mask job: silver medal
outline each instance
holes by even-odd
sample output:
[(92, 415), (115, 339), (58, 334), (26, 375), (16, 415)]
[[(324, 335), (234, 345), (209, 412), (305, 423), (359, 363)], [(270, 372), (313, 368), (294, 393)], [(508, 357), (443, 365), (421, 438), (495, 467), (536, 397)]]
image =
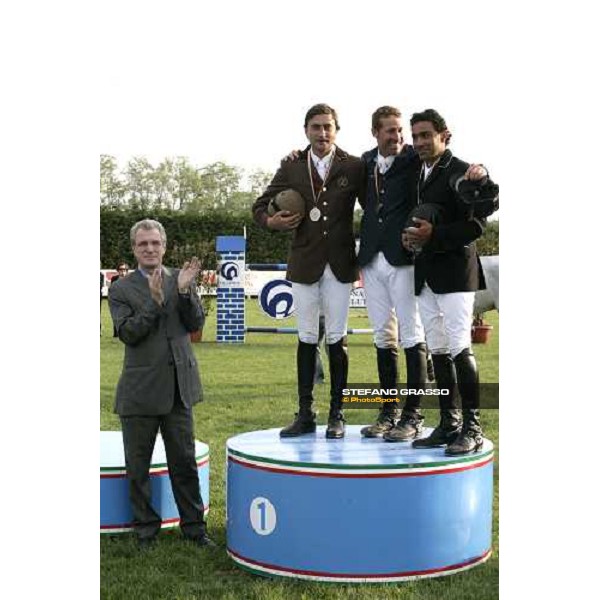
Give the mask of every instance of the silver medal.
[(321, 216), (321, 212), (317, 207), (313, 207), (315, 208), (312, 208), (309, 214), (310, 218), (313, 222), (318, 222)]

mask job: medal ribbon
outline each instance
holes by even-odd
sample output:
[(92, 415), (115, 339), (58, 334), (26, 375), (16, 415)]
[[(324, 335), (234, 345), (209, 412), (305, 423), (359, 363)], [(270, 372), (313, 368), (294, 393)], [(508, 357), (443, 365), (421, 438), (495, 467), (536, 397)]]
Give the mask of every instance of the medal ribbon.
[(377, 162), (374, 167), (374, 176), (375, 188), (377, 200), (378, 203), (379, 201), (379, 194), (378, 175), (378, 167)]
[(335, 157), (335, 150), (334, 150), (326, 170), (325, 175), (323, 179), (323, 185), (321, 189), (318, 194), (315, 194), (315, 190), (314, 185), (311, 168), (312, 162), (311, 152), (309, 150), (309, 154), (307, 163), (309, 180), (310, 180), (314, 206), (316, 208), (319, 199), (326, 184), (330, 171), (332, 165)]

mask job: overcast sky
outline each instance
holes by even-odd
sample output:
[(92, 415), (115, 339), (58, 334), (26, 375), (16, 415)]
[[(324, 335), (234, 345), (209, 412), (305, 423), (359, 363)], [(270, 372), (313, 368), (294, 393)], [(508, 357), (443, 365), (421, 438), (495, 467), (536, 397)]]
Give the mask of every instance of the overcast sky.
[(401, 108), (407, 122), (413, 112), (432, 106), (444, 116), (453, 134), (452, 150), (463, 159), (485, 163), (498, 181), (502, 180), (503, 165), (498, 143), (502, 106), (498, 91), (504, 44), (500, 34), (501, 9), (481, 11), (476, 3), (434, 2), (426, 4), (382, 1), (357, 10), (345, 2), (296, 2), (249, 2), (241, 5), (224, 2), (217, 5), (171, 2), (166, 13), (132, 3), (119, 5), (120, 19), (105, 17), (112, 31), (103, 51), (101, 135), (99, 152), (116, 156), (121, 167), (134, 155), (146, 155), (154, 164), (166, 156), (187, 155), (196, 166), (221, 161), (251, 169), (275, 170), (281, 157), (292, 149), (306, 145), (302, 123), (307, 109), (316, 102), (327, 102), (338, 111), (341, 126), (337, 145), (356, 155), (375, 145), (370, 132), (370, 117), (376, 107), (387, 104)]

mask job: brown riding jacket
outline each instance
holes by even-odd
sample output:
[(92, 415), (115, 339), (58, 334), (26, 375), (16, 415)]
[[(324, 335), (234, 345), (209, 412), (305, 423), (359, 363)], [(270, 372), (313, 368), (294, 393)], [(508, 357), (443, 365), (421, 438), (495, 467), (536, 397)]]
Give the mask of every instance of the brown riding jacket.
[[(361, 190), (364, 174), (364, 166), (361, 160), (337, 148), (326, 181), (321, 180), (309, 157), (308, 146), (295, 161), (284, 161), (264, 193), (255, 202), (252, 208), (254, 219), (260, 226), (266, 227), (268, 203), (281, 191), (290, 188), (300, 192), (306, 203), (306, 215), (298, 227), (293, 231), (286, 278), (292, 282), (310, 284), (317, 282), (322, 275), (327, 262), (339, 282), (348, 283), (358, 280), (358, 271), (352, 223), (355, 202)], [(310, 219), (309, 212), (315, 206), (308, 169), (309, 162), (316, 195), (322, 189), (316, 207), (321, 211), (321, 218), (315, 222)]]

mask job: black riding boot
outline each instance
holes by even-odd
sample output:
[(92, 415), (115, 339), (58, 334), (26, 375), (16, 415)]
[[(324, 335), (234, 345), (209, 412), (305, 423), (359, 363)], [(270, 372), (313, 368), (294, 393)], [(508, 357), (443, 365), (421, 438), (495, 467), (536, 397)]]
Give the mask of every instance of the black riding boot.
[(299, 400), (299, 410), (296, 414), (293, 423), (284, 428), (280, 432), (280, 437), (294, 437), (309, 433), (314, 433), (316, 429), (316, 415), (313, 409), (313, 386), (315, 370), (315, 364), (317, 344), (309, 344), (299, 341), (297, 351), (298, 394)]
[(328, 345), (329, 355), (330, 377), (330, 397), (331, 395), (328, 423), (326, 431), (326, 438), (340, 438), (344, 437), (344, 418), (342, 408), (342, 391), (347, 386), (348, 366), (348, 361), (347, 348), (344, 344), (344, 340), (342, 339), (334, 344)]
[[(423, 427), (422, 423), (423, 419), (420, 408), (421, 402), (421, 395), (408, 394), (400, 419), (393, 429), (384, 434), (383, 438), (387, 441), (392, 442), (399, 442), (412, 440), (420, 436)], [(422, 389), (426, 387), (427, 375), (427, 351), (425, 343), (419, 343), (409, 348), (405, 349), (405, 353), (407, 369), (407, 386), (409, 390), (414, 389)]]
[(439, 395), (441, 421), (429, 437), (413, 441), (413, 448), (426, 448), (441, 447), (453, 443), (461, 432), (462, 419), (457, 398), (457, 383), (454, 362), (449, 354), (433, 354), (432, 358), (437, 386), (441, 390), (448, 390), (448, 395)]
[(325, 376), (322, 359), (321, 352), (321, 344), (323, 340), (325, 333), (325, 327), (324, 316), (320, 314), (319, 319), (319, 326), (318, 341), (315, 358), (315, 371), (314, 384), (323, 384), (325, 380)]
[[(397, 357), (398, 355), (397, 348), (376, 348), (379, 379), (380, 387), (386, 389), (395, 389), (397, 386)], [(384, 403), (379, 410), (379, 414), (375, 423), (361, 429), (361, 435), (368, 438), (382, 437), (384, 433), (390, 430), (394, 427), (400, 416), (399, 402), (392, 403)]]
[(480, 422), (479, 408), (480, 404), (479, 387), (479, 376), (475, 358), (470, 348), (466, 348), (454, 358), (454, 362), (456, 370), (458, 387), (462, 400), (463, 425), (462, 430), (456, 441), (446, 448), (446, 455), (461, 455), (473, 453), (480, 451), (483, 445), (483, 437)]
[(315, 371), (314, 384), (323, 384), (325, 380), (323, 364), (320, 349), (318, 345), (315, 354)]
[(435, 372), (432, 355), (428, 350), (427, 355), (427, 379), (429, 383), (433, 383), (436, 381), (435, 376)]

